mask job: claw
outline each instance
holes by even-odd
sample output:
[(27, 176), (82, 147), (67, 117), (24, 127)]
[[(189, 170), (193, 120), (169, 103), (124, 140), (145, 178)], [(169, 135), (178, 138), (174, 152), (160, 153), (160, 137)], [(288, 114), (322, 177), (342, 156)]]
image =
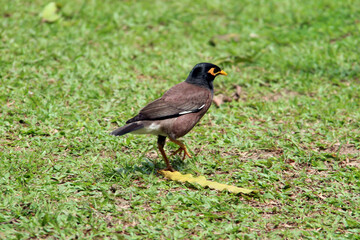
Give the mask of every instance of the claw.
[[(162, 136), (158, 136), (158, 147), (161, 154), (162, 155), (166, 165), (167, 167), (162, 171), (169, 171), (174, 172), (176, 171), (171, 165), (165, 153), (164, 149), (165, 141), (166, 137)], [(182, 160), (184, 161), (187, 155), (190, 159), (192, 157), (187, 150), (186, 146), (180, 141), (175, 139), (169, 138), (170, 140), (171, 141), (175, 143), (179, 146), (179, 149), (177, 150), (173, 153), (170, 155), (174, 155), (183, 151), (183, 155)]]
[(188, 152), (185, 146), (184, 147), (180, 146), (178, 150), (177, 150), (173, 153), (171, 154), (172, 156), (178, 153), (181, 153), (182, 151), (184, 152), (183, 155), (182, 160), (184, 161), (187, 155), (189, 158), (193, 158), (192, 157)]

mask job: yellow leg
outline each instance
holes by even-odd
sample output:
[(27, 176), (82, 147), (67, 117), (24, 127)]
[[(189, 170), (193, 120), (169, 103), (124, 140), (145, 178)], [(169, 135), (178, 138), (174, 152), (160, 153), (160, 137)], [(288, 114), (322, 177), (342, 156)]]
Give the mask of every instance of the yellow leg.
[(169, 138), (171, 139), (169, 140), (175, 143), (180, 146), (178, 150), (177, 150), (171, 155), (174, 155), (178, 153), (181, 153), (182, 151), (184, 152), (182, 160), (184, 160), (186, 157), (187, 155), (190, 159), (192, 157), (188, 152), (186, 147), (181, 141), (174, 139)]

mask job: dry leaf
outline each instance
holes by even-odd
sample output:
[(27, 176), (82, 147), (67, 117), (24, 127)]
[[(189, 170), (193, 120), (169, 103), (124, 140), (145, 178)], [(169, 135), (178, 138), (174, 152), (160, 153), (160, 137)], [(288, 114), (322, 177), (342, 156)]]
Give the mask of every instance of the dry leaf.
[(227, 96), (223, 94), (218, 94), (220, 95), (214, 96), (213, 100), (214, 104), (218, 107), (225, 102), (231, 102), (232, 100), (232, 98)]
[(237, 89), (236, 90), (232, 95), (232, 97), (234, 100), (238, 100), (240, 97), (240, 96), (242, 89), (239, 85), (238, 85), (233, 86)]
[(223, 95), (223, 101), (226, 102), (231, 102), (233, 99), (232, 98), (225, 95)]
[(223, 96), (221, 93), (220, 95), (214, 96), (213, 99), (214, 104), (218, 107), (223, 103)]
[(241, 86), (237, 85), (235, 86), (236, 90), (236, 94), (239, 98), (240, 96), (240, 95), (242, 91), (242, 90)]

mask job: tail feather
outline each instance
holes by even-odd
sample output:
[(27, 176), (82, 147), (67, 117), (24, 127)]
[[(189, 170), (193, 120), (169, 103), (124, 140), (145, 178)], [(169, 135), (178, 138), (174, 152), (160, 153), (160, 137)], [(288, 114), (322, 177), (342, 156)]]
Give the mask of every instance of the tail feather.
[(140, 123), (136, 122), (128, 124), (127, 124), (117, 129), (110, 133), (110, 135), (119, 136), (124, 135), (131, 132), (138, 130), (144, 127), (144, 125)]

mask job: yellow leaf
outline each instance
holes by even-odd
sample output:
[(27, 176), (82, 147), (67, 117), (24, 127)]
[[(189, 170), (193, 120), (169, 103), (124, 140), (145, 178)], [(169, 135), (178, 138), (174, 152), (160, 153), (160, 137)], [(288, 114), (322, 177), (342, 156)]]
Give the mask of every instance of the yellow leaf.
[(190, 174), (188, 174), (184, 175), (177, 171), (173, 172), (161, 170), (160, 173), (169, 179), (180, 182), (185, 182), (194, 183), (198, 184), (203, 187), (208, 187), (212, 189), (219, 190), (219, 191), (226, 190), (233, 193), (241, 193), (248, 194), (254, 192), (254, 190), (247, 189), (243, 188), (240, 188), (235, 186), (223, 184), (206, 180), (205, 176), (194, 177)]
[(59, 11), (57, 4), (55, 2), (51, 2), (45, 6), (43, 10), (40, 14), (41, 17), (43, 22), (54, 22), (60, 19), (60, 15), (56, 13)]

